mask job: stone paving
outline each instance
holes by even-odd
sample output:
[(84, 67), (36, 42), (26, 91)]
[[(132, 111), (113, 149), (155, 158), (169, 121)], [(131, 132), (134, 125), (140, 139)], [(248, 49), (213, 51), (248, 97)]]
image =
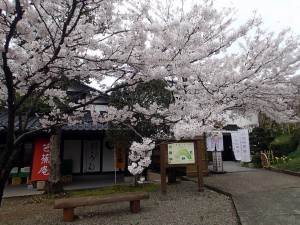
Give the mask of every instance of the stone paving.
[(263, 169), (240, 168), (239, 163), (229, 162), (224, 162), (224, 170), (228, 173), (222, 174), (212, 174), (207, 177), (205, 177), (204, 182), (206, 186), (231, 196), (234, 203), (242, 225), (296, 225), (300, 224), (300, 177), (271, 171)]

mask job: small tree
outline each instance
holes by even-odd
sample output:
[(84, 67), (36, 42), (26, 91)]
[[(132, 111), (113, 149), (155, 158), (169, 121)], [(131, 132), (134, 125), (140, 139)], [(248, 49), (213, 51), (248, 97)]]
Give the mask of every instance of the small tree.
[(271, 133), (268, 129), (267, 132), (264, 128), (260, 127), (255, 127), (249, 135), (250, 143), (250, 149), (252, 154), (259, 153), (262, 151), (264, 151), (269, 150), (269, 146), (270, 142), (274, 139), (271, 135)]

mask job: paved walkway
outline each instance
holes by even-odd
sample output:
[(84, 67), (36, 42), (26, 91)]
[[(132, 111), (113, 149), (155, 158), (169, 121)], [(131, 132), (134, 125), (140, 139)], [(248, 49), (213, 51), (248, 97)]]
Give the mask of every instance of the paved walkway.
[(300, 224), (300, 177), (279, 173), (261, 169), (253, 169), (241, 167), (238, 163), (230, 162), (224, 162), (224, 170), (228, 173), (222, 174), (212, 174), (204, 178), (204, 182), (206, 186), (231, 196), (235, 205), (239, 217), (242, 225), (295, 225)]

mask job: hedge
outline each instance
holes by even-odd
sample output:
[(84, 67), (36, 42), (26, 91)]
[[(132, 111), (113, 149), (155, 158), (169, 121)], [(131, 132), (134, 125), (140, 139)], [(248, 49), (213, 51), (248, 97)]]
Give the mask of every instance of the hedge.
[(284, 155), (286, 156), (290, 153), (296, 150), (298, 144), (298, 140), (296, 137), (296, 135), (291, 135), (285, 134), (287, 135), (281, 135), (275, 138), (269, 145), (269, 149), (273, 151), (274, 156), (280, 157)]

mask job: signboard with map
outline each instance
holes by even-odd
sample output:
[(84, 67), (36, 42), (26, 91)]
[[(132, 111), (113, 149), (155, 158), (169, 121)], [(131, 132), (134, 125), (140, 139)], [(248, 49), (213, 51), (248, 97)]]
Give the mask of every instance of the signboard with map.
[(196, 168), (198, 180), (198, 185), (199, 191), (204, 191), (204, 185), (202, 169), (201, 155), (201, 151), (205, 151), (206, 146), (205, 145), (205, 140), (202, 135), (200, 138), (194, 139), (175, 141), (177, 140), (161, 140), (160, 149), (160, 162), (161, 184), (161, 191), (162, 195), (166, 195), (166, 181), (167, 176), (166, 171), (168, 167), (169, 171), (169, 176), (174, 180), (176, 180), (176, 167), (183, 168), (181, 167), (195, 166)]
[(168, 155), (167, 153), (168, 160), (168, 164), (193, 164), (195, 163), (194, 142), (186, 142), (182, 143), (176, 143), (168, 144)]

